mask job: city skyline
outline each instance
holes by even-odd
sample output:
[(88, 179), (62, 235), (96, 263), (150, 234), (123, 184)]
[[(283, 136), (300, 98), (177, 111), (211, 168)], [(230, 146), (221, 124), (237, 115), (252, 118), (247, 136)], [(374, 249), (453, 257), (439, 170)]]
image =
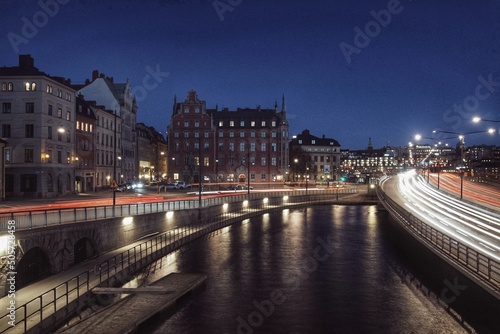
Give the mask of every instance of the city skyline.
[[(434, 129), (459, 133), (487, 130), (492, 124), (472, 124), (471, 117), (477, 115), (487, 119), (500, 119), (498, 96), (499, 77), (498, 34), (500, 7), (494, 0), (478, 4), (462, 1), (451, 4), (422, 1), (378, 1), (360, 4), (321, 1), (313, 5), (296, 1), (287, 2), (286, 6), (262, 1), (152, 1), (145, 3), (130, 1), (116, 2), (44, 0), (38, 2), (20, 1), (5, 1), (0, 4), (3, 13), (0, 25), (5, 33), (0, 42), (0, 66), (16, 66), (18, 54), (32, 54), (37, 68), (51, 75), (68, 77), (74, 84), (83, 83), (96, 69), (119, 82), (130, 80), (139, 105), (137, 121), (150, 125), (165, 134), (175, 96), (182, 101), (192, 88), (210, 108), (271, 108), (285, 96), (291, 136), (308, 128), (314, 135), (332, 137), (345, 149), (365, 149), (371, 136), (374, 147), (407, 145), (417, 133), (430, 138)], [(498, 128), (496, 135), (477, 134), (466, 136), (466, 145), (499, 143)], [(448, 139), (449, 145), (454, 146), (457, 140)]]

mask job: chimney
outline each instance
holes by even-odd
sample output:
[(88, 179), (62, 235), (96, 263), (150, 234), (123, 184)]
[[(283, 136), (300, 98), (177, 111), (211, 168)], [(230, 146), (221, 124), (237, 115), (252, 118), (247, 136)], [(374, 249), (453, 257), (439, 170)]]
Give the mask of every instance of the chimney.
[(30, 56), (32, 55), (26, 54), (28, 55), (19, 55), (19, 67), (24, 68), (30, 67), (34, 67), (34, 59)]
[(96, 80), (99, 76), (99, 72), (98, 70), (94, 70), (92, 73), (92, 81)]

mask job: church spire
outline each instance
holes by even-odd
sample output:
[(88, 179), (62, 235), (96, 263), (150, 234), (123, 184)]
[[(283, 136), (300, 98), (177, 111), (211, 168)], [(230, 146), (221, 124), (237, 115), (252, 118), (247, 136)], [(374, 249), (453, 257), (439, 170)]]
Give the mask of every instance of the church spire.
[(174, 101), (172, 109), (172, 116), (176, 114), (176, 108), (177, 102), (176, 93), (174, 96)]
[(372, 149), (373, 151), (372, 141), (371, 137), (369, 137), (368, 145), (367, 150), (371, 151)]
[(282, 108), (281, 112), (284, 113), (286, 113), (285, 101), (285, 97), (283, 92), (282, 101)]

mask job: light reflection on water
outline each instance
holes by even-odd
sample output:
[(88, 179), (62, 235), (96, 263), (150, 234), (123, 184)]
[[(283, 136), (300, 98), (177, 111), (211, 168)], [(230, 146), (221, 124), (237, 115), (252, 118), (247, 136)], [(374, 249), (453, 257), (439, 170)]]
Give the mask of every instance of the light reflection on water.
[(249, 219), (191, 243), (164, 260), (161, 267), (149, 276), (148, 280), (153, 281), (171, 272), (188, 272), (207, 273), (206, 289), (193, 295), (176, 313), (145, 330), (152, 333), (363, 333), (378, 332), (393, 333), (463, 332), (462, 328), (452, 321), (447, 314), (411, 290), (392, 269), (394, 262), (399, 261), (394, 249), (384, 237), (383, 220), (374, 206), (320, 206), (299, 210), (287, 210)]

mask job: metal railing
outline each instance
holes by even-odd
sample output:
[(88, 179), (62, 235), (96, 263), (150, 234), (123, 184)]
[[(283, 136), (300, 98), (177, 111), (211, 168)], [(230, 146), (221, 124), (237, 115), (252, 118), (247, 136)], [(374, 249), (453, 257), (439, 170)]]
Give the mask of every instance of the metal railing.
[(377, 187), (377, 194), (380, 201), (389, 212), (411, 233), (418, 237), (418, 239), (430, 246), (436, 251), (440, 252), (447, 259), (475, 277), (478, 282), (482, 283), (486, 286), (498, 297), (500, 297), (500, 263), (492, 259), (486, 255), (455, 238), (451, 237), (417, 218), (394, 201), (379, 187)]
[[(16, 308), (15, 313), (16, 327), (8, 325), (9, 313), (0, 317), (0, 333), (41, 333), (48, 332), (62, 325), (68, 318), (76, 315), (78, 311), (88, 304), (86, 299), (91, 298), (91, 289), (100, 285), (112, 285), (122, 274), (132, 274), (189, 242), (197, 238), (239, 221), (268, 212), (290, 208), (323, 203), (335, 203), (337, 192), (313, 191), (306, 192), (298, 191), (286, 194), (288, 198), (284, 198), (282, 193), (258, 193), (252, 194), (247, 206), (192, 222), (187, 223), (183, 226), (164, 232), (101, 262), (92, 269), (84, 272), (43, 293), (26, 303)], [(217, 206), (227, 202), (230, 198), (232, 203), (248, 199), (248, 195), (238, 195), (218, 200), (211, 198), (211, 203)], [(183, 204), (176, 204), (160, 205), (152, 204), (150, 208), (162, 207), (166, 211), (174, 208), (184, 208), (189, 207), (191, 201), (179, 201)], [(357, 194), (357, 189), (342, 189), (341, 194)], [(127, 209), (127, 215), (133, 212), (131, 204)], [(261, 200), (268, 197), (267, 204)]]
[[(117, 205), (89, 207), (66, 209), (43, 210), (21, 211), (6, 213), (0, 213), (0, 235), (8, 231), (8, 221), (15, 221), (15, 227), (16, 231), (41, 227), (46, 227), (74, 223), (83, 223), (91, 221), (120, 217), (189, 209), (194, 209), (199, 208), (199, 202), (197, 198), (192, 200), (179, 200)], [(250, 193), (250, 197), (245, 193), (230, 196), (207, 198), (202, 198), (201, 208), (227, 203), (242, 201), (244, 199), (252, 199), (262, 197), (273, 197), (285, 194), (295, 196), (308, 194), (321, 193), (349, 194), (356, 193), (357, 190), (353, 188), (344, 188), (335, 190), (312, 190), (306, 191), (272, 192), (261, 193), (263, 192)]]

